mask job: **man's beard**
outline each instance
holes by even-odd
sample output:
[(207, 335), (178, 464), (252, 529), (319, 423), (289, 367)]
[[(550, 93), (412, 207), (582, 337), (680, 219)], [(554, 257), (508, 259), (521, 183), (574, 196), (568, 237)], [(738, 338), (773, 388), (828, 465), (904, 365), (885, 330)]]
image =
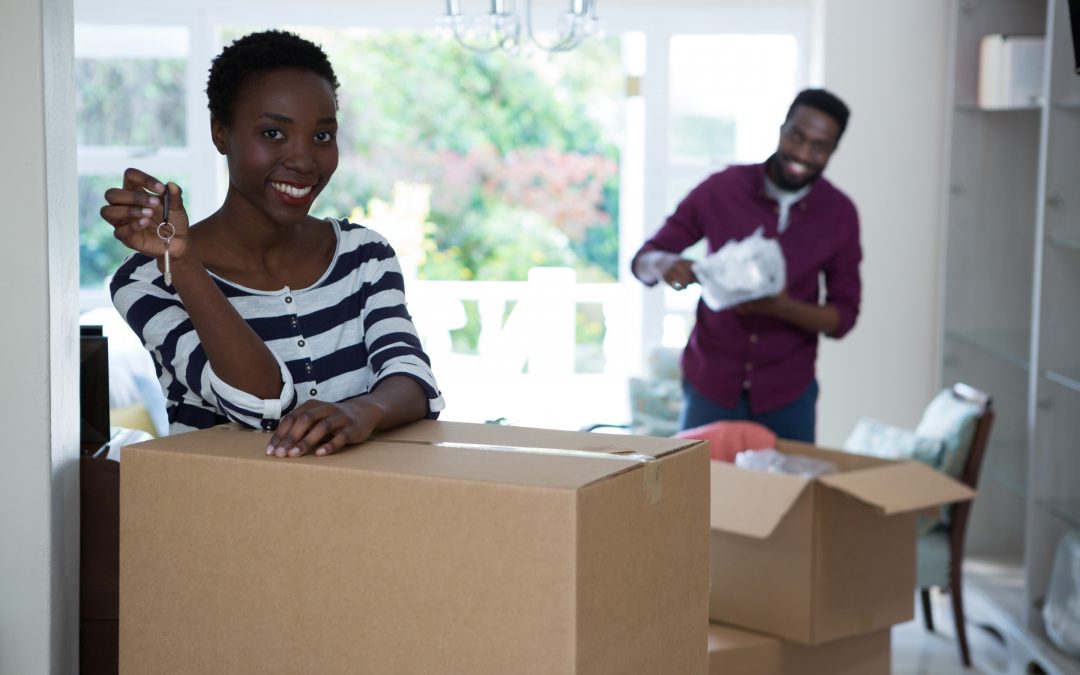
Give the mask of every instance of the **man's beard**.
[(779, 153), (775, 153), (767, 160), (767, 165), (769, 169), (768, 173), (771, 180), (781, 189), (787, 191), (796, 191), (802, 189), (816, 180), (822, 173), (821, 169), (817, 169), (809, 174), (804, 178), (797, 180), (793, 180), (789, 179), (784, 171), (779, 157)]

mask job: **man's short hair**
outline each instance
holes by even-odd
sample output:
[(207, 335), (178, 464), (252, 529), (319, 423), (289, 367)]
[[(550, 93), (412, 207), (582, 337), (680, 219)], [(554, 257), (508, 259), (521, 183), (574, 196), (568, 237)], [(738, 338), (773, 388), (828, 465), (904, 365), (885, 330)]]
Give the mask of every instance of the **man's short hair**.
[(797, 95), (789, 108), (785, 121), (790, 120), (799, 105), (812, 107), (830, 116), (837, 122), (838, 127), (837, 142), (845, 131), (850, 114), (849, 108), (841, 99), (824, 89), (805, 89)]

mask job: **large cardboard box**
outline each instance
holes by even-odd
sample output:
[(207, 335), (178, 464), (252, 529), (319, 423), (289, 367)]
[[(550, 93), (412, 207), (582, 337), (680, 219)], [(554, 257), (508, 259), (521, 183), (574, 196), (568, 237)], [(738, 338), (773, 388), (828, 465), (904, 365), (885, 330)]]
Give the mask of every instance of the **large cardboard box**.
[(267, 434), (215, 428), (126, 447), (122, 464), (120, 651), (121, 673), (291, 673), (644, 674), (703, 673), (707, 670), (708, 526), (708, 450), (700, 442), (422, 421), (327, 458), (272, 459), (264, 456)]
[(776, 449), (789, 454), (809, 456), (835, 462), (839, 471), (815, 479), (742, 469), (730, 463), (711, 462), (711, 571), (710, 620), (776, 635), (802, 644), (815, 644), (881, 629), (912, 618), (916, 565), (916, 514), (932, 507), (973, 498), (970, 488), (918, 462), (896, 462), (823, 449), (802, 443), (780, 440)]
[(817, 646), (807, 646), (784, 641), (778, 638), (725, 625), (711, 623), (708, 629), (709, 675), (889, 675), (891, 668), (891, 629), (881, 629), (862, 635), (845, 638)]

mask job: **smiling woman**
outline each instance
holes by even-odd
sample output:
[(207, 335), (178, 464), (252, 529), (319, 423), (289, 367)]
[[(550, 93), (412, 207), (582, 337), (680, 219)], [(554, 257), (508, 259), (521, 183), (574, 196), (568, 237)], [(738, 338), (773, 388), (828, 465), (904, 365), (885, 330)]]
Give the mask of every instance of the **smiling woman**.
[[(329, 182), (338, 165), (336, 77), (324, 53), (315, 44), (286, 31), (267, 31), (241, 37), (214, 59), (208, 85), (212, 143), (228, 162), (229, 185), (223, 204), (208, 217), (190, 227), (180, 188), (137, 169), (126, 170), (122, 187), (106, 190), (102, 217), (114, 227), (116, 239), (136, 252), (116, 272), (111, 285), (114, 303), (154, 357), (166, 396), (171, 432), (203, 428), (230, 421), (271, 431), (266, 453), (277, 456), (326, 455), (366, 439), (374, 432), (425, 417), (436, 417), (444, 404), (405, 305), (402, 276), (394, 251), (380, 234), (342, 219), (319, 219), (308, 214), (313, 200)], [(161, 239), (157, 223), (171, 223), (175, 236)], [(171, 279), (160, 272), (171, 261)]]

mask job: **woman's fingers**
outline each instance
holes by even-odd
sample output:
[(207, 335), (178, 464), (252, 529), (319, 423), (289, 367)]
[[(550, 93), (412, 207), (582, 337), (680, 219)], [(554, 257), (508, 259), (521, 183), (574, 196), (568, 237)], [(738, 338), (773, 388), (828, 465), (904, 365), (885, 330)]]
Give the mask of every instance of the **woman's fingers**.
[(153, 209), (146, 207), (138, 206), (116, 205), (108, 205), (100, 208), (100, 214), (104, 220), (115, 226), (128, 225), (138, 225), (137, 230), (150, 224), (155, 213)]
[(277, 428), (271, 438), (266, 449), (266, 454), (280, 457), (284, 457), (291, 446), (285, 447), (288, 442), (289, 434), (295, 421), (295, 411), (282, 419), (278, 424)]
[(138, 169), (132, 168), (127, 168), (123, 175), (123, 186), (125, 190), (136, 191), (147, 191), (159, 195), (164, 191), (165, 187), (163, 183), (156, 178)]
[(278, 457), (299, 457), (312, 453), (318, 456), (330, 455), (348, 445), (362, 442), (369, 437), (374, 425), (365, 419), (355, 419), (350, 414), (352, 408), (344, 404), (334, 404), (316, 401), (307, 401), (281, 420), (266, 449), (266, 454)]
[(326, 456), (335, 453), (347, 444), (347, 438), (346, 434), (342, 432), (335, 435), (327, 441), (321, 444), (315, 451), (315, 455), (320, 456)]
[[(338, 415), (331, 414), (325, 417), (317, 418), (313, 415), (311, 425), (307, 432), (292, 443), (292, 447), (287, 452), (288, 457), (299, 457), (307, 454), (320, 446), (324, 440), (333, 435), (343, 427), (345, 420)], [(328, 413), (329, 411), (325, 409), (320, 413)]]
[(334, 434), (348, 422), (337, 410), (336, 406), (319, 402), (307, 401), (281, 420), (265, 452), (278, 457), (299, 457), (318, 447), (327, 437)]
[[(165, 243), (157, 229), (160, 224), (166, 221), (173, 225), (173, 240), (169, 250), (174, 259), (182, 257), (187, 250), (188, 217), (184, 209), (182, 188), (174, 183), (162, 184), (157, 178), (137, 169), (129, 168), (124, 172), (122, 186), (108, 189), (104, 194), (106, 204), (99, 211), (102, 218), (114, 228), (114, 237), (129, 248), (153, 257), (161, 256), (165, 250)], [(165, 214), (164, 195), (168, 191), (169, 213)]]

